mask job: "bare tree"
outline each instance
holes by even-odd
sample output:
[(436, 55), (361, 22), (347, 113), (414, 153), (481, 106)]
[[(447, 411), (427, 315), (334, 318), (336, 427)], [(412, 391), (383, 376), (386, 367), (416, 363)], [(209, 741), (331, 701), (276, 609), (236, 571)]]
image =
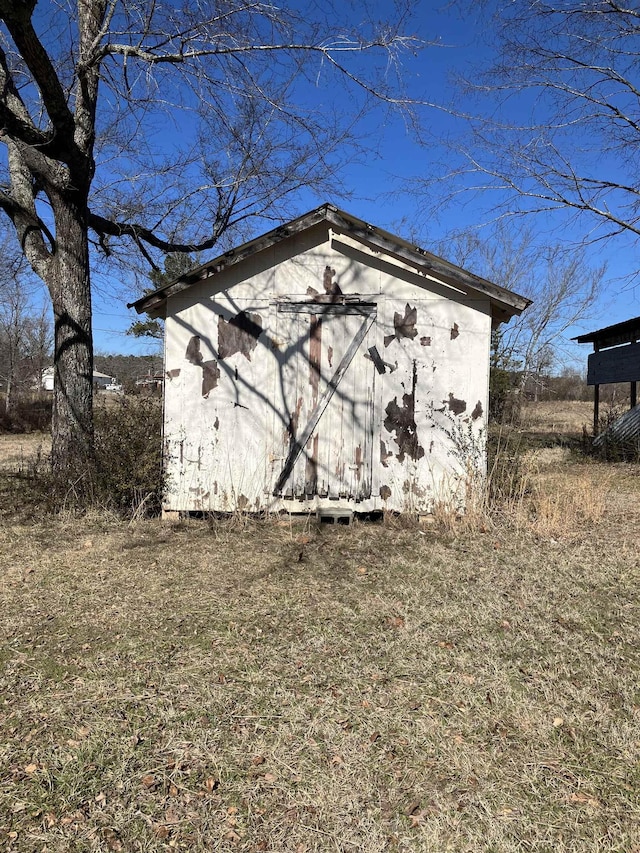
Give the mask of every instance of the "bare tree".
[(457, 148), (462, 157), (458, 168), (451, 170), (459, 188), (478, 190), (493, 202), (498, 215), (562, 210), (576, 215), (586, 243), (623, 234), (636, 238), (640, 233), (640, 12), (634, 4), (622, 4), (615, 0), (514, 0), (507, 4), (483, 4), (488, 17), (483, 28), (493, 58), (462, 84), (466, 99), (469, 136)]
[(5, 234), (0, 246), (0, 255), (2, 262), (0, 269), (0, 378), (4, 381), (5, 409), (8, 413), (12, 408), (16, 392), (28, 387), (32, 389), (35, 383), (40, 381), (42, 370), (51, 347), (51, 322), (44, 306), (36, 307), (35, 292), (38, 288), (27, 262), (10, 235)]
[[(295, 3), (282, 8), (255, 0), (64, 0), (47, 2), (0, 0), (0, 142), (7, 149), (0, 178), (0, 207), (12, 221), (27, 259), (50, 291), (55, 321), (55, 377), (52, 462), (55, 469), (77, 484), (93, 472), (91, 281), (90, 264), (92, 246), (113, 260), (120, 245), (136, 248), (152, 265), (157, 253), (209, 250), (234, 228), (237, 234), (255, 216), (274, 218), (288, 213), (286, 200), (302, 188), (322, 189), (333, 182), (343, 160), (354, 152), (356, 120), (374, 99), (390, 106), (400, 103), (396, 65), (400, 51), (418, 44), (402, 34), (406, 10), (400, 9), (392, 21), (376, 25), (343, 4)], [(353, 100), (349, 109), (339, 111), (332, 94), (338, 86)]]
[(517, 230), (512, 223), (499, 222), (491, 234), (472, 232), (457, 235), (447, 241), (446, 248), (460, 264), (471, 264), (479, 273), (532, 300), (532, 304), (518, 317), (514, 318), (494, 336), (493, 367), (518, 369), (522, 388), (531, 376), (538, 376), (556, 361), (562, 361), (563, 348), (568, 344), (567, 333), (578, 322), (588, 317), (604, 283), (605, 266), (593, 267), (588, 263), (584, 248), (568, 252), (565, 247), (539, 245), (532, 229)]

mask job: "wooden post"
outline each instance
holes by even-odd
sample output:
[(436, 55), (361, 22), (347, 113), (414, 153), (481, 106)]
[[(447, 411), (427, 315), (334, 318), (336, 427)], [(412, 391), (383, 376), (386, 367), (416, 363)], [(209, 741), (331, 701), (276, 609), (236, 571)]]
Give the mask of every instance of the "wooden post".
[[(637, 401), (637, 386), (635, 380), (631, 382), (630, 389), (630, 408), (632, 409), (636, 407)], [(636, 335), (632, 335), (631, 343), (636, 343)]]
[[(594, 405), (593, 428), (593, 433), (594, 439), (599, 433), (599, 384), (594, 384)], [(600, 348), (598, 343), (594, 341), (594, 352), (597, 352)]]

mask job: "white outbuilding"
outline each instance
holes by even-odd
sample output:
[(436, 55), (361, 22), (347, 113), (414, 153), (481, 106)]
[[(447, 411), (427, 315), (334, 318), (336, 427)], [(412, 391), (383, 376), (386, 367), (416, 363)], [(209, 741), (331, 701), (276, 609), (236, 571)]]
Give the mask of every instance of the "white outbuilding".
[(463, 501), (469, 466), (482, 471), (488, 402), (491, 329), (524, 311), (530, 301), (327, 204), (223, 255), (135, 302), (136, 311), (165, 319), (164, 445), (168, 488), (165, 511), (278, 511), (332, 513), (390, 511), (428, 514), (439, 500)]

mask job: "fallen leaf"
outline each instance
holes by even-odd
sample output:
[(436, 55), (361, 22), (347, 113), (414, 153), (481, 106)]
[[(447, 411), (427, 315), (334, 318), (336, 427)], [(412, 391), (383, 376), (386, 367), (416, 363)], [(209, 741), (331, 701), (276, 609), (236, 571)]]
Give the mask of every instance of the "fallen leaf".
[(371, 734), (369, 739), (371, 743), (375, 743), (380, 737), (381, 735), (379, 731), (376, 731)]
[(155, 777), (152, 773), (148, 773), (142, 777), (141, 782), (144, 787), (150, 790), (157, 786), (157, 781)]
[(179, 818), (173, 807), (170, 805), (167, 809), (165, 813), (165, 823), (169, 824), (179, 823)]
[(568, 797), (568, 801), (574, 803), (587, 804), (595, 808), (600, 808), (600, 802), (595, 798), (583, 793), (573, 793)]
[(564, 721), (562, 717), (555, 717), (553, 721), (553, 725), (556, 729), (557, 728), (561, 727), (564, 723)]
[(502, 817), (510, 817), (516, 814), (516, 810), (512, 808), (508, 807), (503, 807), (496, 812), (497, 816)]
[(272, 783), (276, 781), (276, 775), (272, 773), (266, 773), (263, 778), (265, 782), (270, 783)]
[(24, 771), (28, 774), (30, 775), (34, 773), (38, 770), (38, 765), (34, 763), (31, 763), (24, 767)]
[(210, 777), (205, 781), (204, 786), (209, 792), (213, 792), (219, 785), (219, 780), (213, 777)]
[(258, 766), (265, 763), (266, 759), (263, 755), (257, 755), (253, 757), (252, 762), (253, 765)]

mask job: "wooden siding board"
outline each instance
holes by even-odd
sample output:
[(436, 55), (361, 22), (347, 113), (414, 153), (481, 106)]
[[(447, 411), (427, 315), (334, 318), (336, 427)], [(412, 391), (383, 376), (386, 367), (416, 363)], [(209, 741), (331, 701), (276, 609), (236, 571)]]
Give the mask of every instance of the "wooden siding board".
[[(200, 301), (175, 296), (167, 325), (167, 370), (175, 375), (166, 385), (166, 436), (170, 444), (168, 509), (232, 511), (239, 509), (313, 511), (327, 505), (367, 511), (379, 510), (425, 512), (449, 489), (464, 483), (463, 469), (455, 463), (446, 433), (453, 423), (480, 435), (486, 419), (468, 420), (477, 401), (486, 401), (490, 316), (485, 303), (463, 304), (428, 292), (404, 280), (394, 280), (389, 270), (370, 267), (322, 244), (288, 258), (268, 271), (257, 265), (254, 277), (206, 298), (205, 282), (198, 286)], [(319, 422), (321, 429), (310, 435), (304, 455), (294, 467), (295, 487), (287, 485), (282, 499), (271, 493), (288, 451), (287, 421), (300, 403), (299, 421), (301, 429), (313, 408), (311, 404), (308, 338), (313, 311), (277, 310), (277, 305), (309, 300), (309, 286), (322, 296), (323, 274), (329, 264), (351, 314), (342, 305), (327, 310), (322, 329), (320, 396), (364, 318), (353, 302), (376, 305), (377, 316)], [(263, 331), (252, 350), (241, 350), (219, 359), (220, 316), (227, 324), (242, 311), (260, 314)], [(415, 442), (424, 455), (402, 452), (401, 424), (390, 430), (385, 425), (388, 407), (402, 409), (405, 394), (413, 397), (404, 415), (415, 418)], [(205, 400), (202, 394), (202, 367), (185, 358), (190, 338), (199, 333), (203, 361), (217, 361), (221, 378)], [(307, 459), (317, 434), (318, 494), (306, 496)], [(465, 400), (465, 410), (458, 415), (449, 409), (449, 399)], [(381, 373), (368, 351), (375, 345), (382, 363)]]
[(588, 360), (587, 385), (593, 385), (624, 382), (634, 382), (640, 380), (640, 343), (634, 343), (623, 346), (597, 351), (590, 354)]

